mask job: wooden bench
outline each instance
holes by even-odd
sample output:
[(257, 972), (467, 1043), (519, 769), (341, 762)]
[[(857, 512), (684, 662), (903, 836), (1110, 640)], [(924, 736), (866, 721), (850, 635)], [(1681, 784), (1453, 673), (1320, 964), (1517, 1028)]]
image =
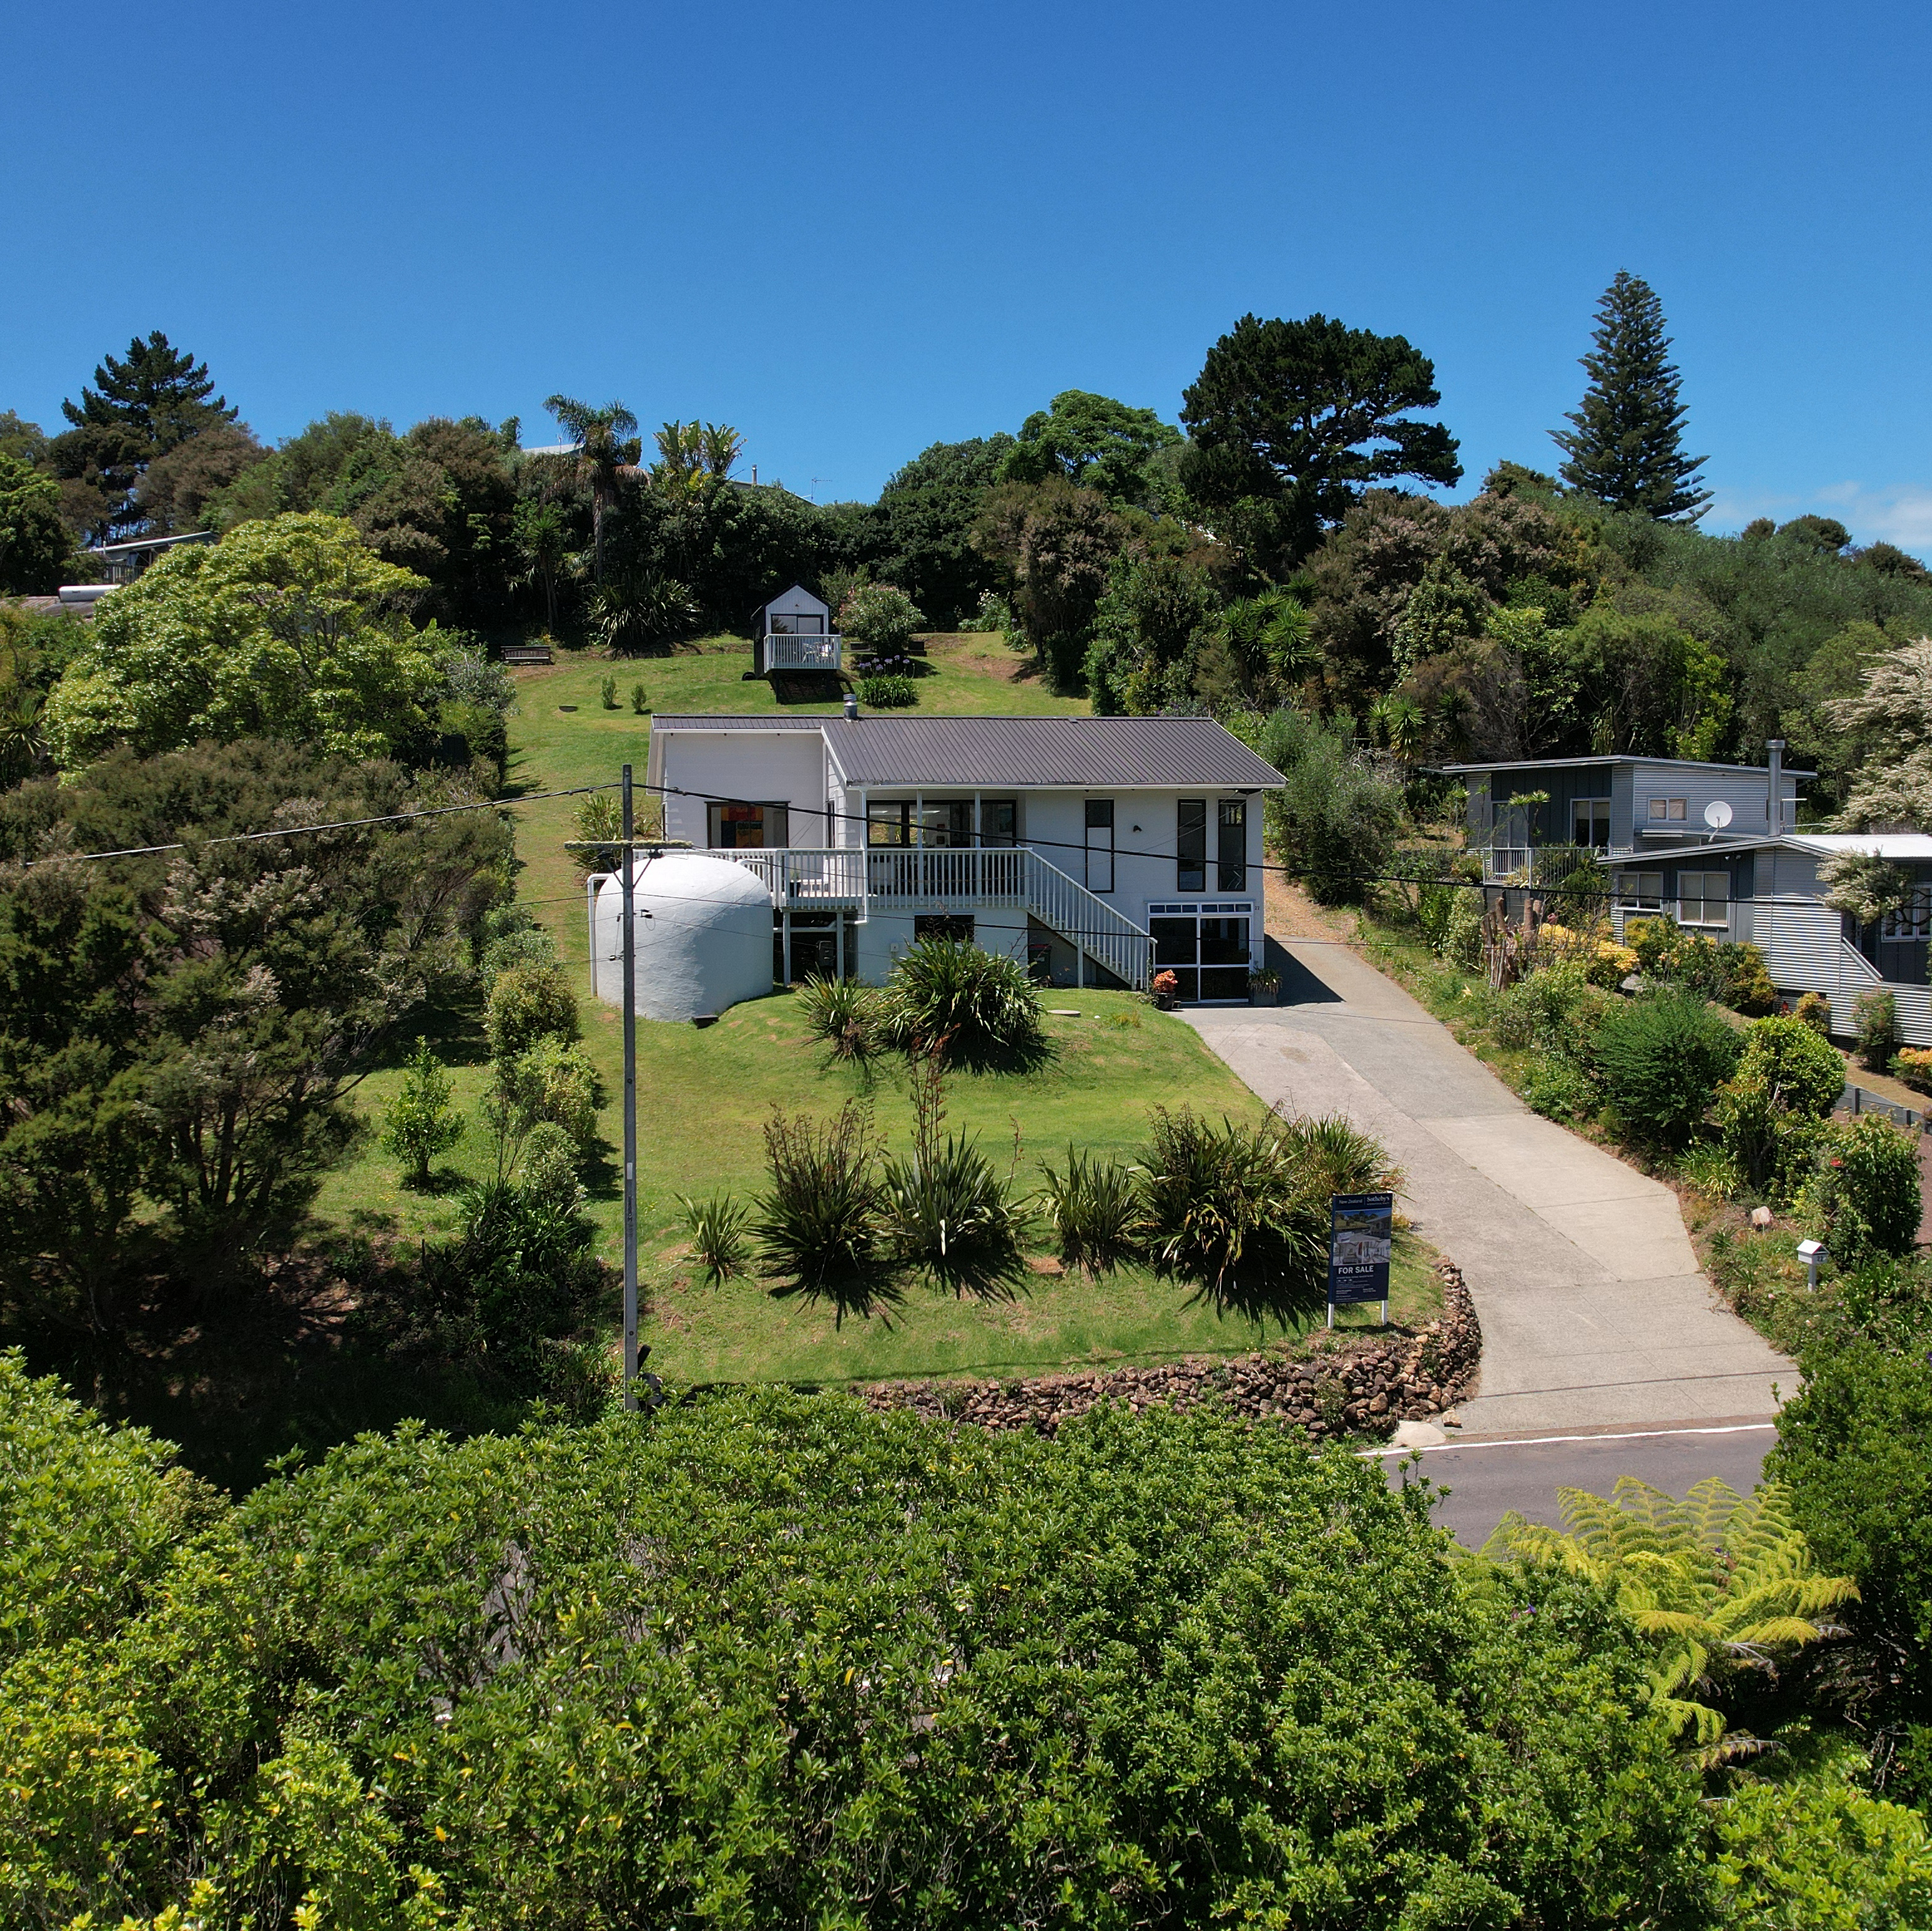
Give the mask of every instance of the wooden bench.
[(547, 644), (526, 644), (506, 646), (501, 652), (501, 661), (506, 665), (550, 664), (554, 660), (552, 650)]

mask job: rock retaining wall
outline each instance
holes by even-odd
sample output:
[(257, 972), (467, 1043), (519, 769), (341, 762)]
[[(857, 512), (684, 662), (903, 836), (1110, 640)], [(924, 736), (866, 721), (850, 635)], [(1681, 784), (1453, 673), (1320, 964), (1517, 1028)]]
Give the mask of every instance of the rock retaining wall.
[(910, 1409), (924, 1417), (998, 1429), (1030, 1428), (1048, 1435), (1102, 1400), (1123, 1401), (1136, 1411), (1156, 1403), (1183, 1410), (1212, 1404), (1244, 1416), (1299, 1426), (1315, 1441), (1388, 1434), (1399, 1420), (1429, 1419), (1462, 1399), (1473, 1384), (1480, 1351), (1480, 1326), (1458, 1267), (1438, 1263), (1446, 1300), (1443, 1316), (1416, 1333), (1365, 1335), (1356, 1331), (1314, 1336), (1306, 1359), (1259, 1353), (1227, 1361), (1195, 1360), (1158, 1367), (1054, 1375), (1020, 1381), (892, 1382), (871, 1385), (860, 1392), (874, 1411)]

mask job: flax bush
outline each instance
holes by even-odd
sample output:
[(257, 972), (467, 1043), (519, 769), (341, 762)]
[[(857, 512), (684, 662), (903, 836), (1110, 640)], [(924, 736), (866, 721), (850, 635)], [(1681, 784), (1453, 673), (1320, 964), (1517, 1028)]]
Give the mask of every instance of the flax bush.
[(967, 942), (937, 937), (921, 940), (902, 955), (892, 969), (881, 1003), (884, 1027), (894, 1042), (914, 1053), (940, 1051), (945, 1057), (970, 1064), (1037, 1054), (1045, 1044), (1040, 1000), (1021, 962)]
[(1112, 1271), (1134, 1257), (1140, 1248), (1143, 1219), (1135, 1170), (1124, 1162), (1082, 1153), (1070, 1141), (1064, 1168), (1042, 1162), (1040, 1169), (1044, 1181), (1039, 1204), (1055, 1237), (1057, 1252), (1064, 1265), (1096, 1276)]

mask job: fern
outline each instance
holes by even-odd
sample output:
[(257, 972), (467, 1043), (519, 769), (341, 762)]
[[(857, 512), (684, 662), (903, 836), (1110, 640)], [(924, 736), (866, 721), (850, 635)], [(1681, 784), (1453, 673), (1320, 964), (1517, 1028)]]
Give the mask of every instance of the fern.
[(1774, 1675), (1780, 1660), (1794, 1649), (1844, 1633), (1830, 1618), (1858, 1593), (1851, 1579), (1818, 1575), (1804, 1537), (1792, 1519), (1786, 1491), (1774, 1483), (1743, 1498), (1714, 1477), (1698, 1483), (1682, 1502), (1638, 1479), (1624, 1476), (1607, 1498), (1572, 1489), (1559, 1491), (1564, 1530), (1533, 1525), (1514, 1512), (1504, 1519), (1480, 1553), (1486, 1561), (1549, 1563), (1609, 1590), (1656, 1654), (1649, 1683), (1652, 1706), (1676, 1737), (1690, 1735), (1701, 1764), (1737, 1761), (1765, 1747), (1758, 1739), (1730, 1733), (1721, 1705), (1728, 1689), (1747, 1672)]

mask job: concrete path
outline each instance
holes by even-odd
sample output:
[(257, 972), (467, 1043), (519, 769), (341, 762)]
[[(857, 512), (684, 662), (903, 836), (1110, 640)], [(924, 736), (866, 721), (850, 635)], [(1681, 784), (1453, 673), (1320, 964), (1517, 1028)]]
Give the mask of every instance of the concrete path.
[(1484, 1348), (1478, 1394), (1460, 1408), (1465, 1438), (1527, 1430), (1765, 1417), (1797, 1386), (1796, 1369), (1726, 1307), (1698, 1269), (1673, 1193), (1602, 1150), (1532, 1113), (1418, 1003), (1339, 942), (1280, 940), (1287, 955), (1281, 1006), (1263, 1009), (1196, 1009), (1183, 1015), (1262, 1099), (1300, 1114), (1345, 1114), (1382, 1139), (1406, 1174), (1403, 1207), (1420, 1231), (1462, 1267), (1483, 1324)]

